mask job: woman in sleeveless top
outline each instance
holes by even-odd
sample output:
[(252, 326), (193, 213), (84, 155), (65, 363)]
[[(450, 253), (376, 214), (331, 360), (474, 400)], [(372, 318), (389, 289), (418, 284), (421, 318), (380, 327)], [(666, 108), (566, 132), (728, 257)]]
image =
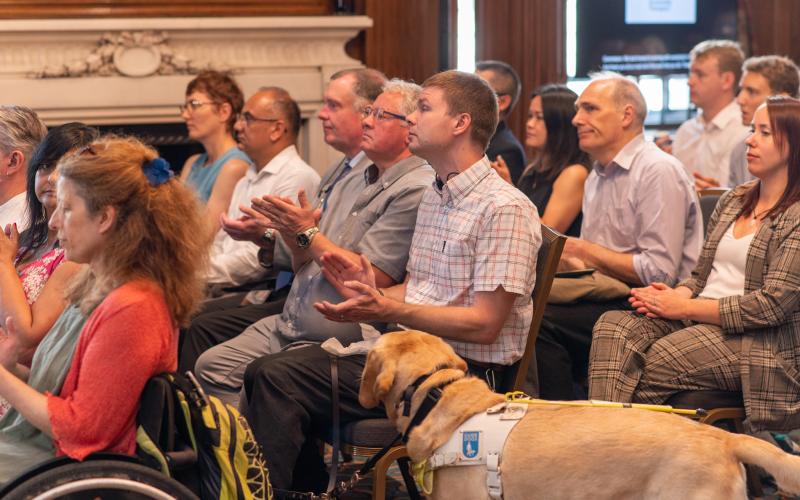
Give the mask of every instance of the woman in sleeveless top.
[(51, 129), (34, 151), (29, 162), (27, 177), (27, 212), (31, 226), (20, 235), (14, 227), (6, 228), (6, 233), (0, 232), (0, 316), (4, 319), (10, 317), (17, 327), (22, 352), (21, 361), (29, 364), (36, 347), (60, 315), (66, 304), (64, 296), (67, 286), (79, 268), (78, 264), (64, 262), (63, 250), (59, 246), (55, 231), (48, 228), (48, 221), (56, 207), (55, 179), (56, 165), (61, 157), (70, 151), (88, 144), (98, 136), (96, 130), (80, 123), (70, 123)]
[(800, 242), (800, 100), (774, 95), (754, 113), (752, 133), (746, 140), (748, 169), (757, 179), (737, 187), (721, 198), (711, 218), (702, 253), (690, 278), (672, 288), (658, 282), (632, 291), (631, 302), (637, 313), (617, 311), (604, 314), (594, 327), (590, 361), (590, 398), (662, 404), (679, 391), (721, 390), (741, 393), (751, 430), (788, 430), (800, 427)]
[[(580, 234), (583, 187), (590, 170), (589, 156), (579, 149), (577, 132), (571, 121), (575, 113), (576, 94), (563, 85), (546, 85), (533, 92), (531, 99), (526, 127), (526, 145), (533, 149), (535, 160), (525, 169), (516, 186), (526, 194), (537, 207), (542, 223), (567, 235), (576, 237)], [(497, 165), (502, 170), (504, 165)]]
[(185, 104), (180, 106), (182, 118), (186, 121), (189, 137), (201, 143), (205, 150), (202, 154), (192, 156), (187, 159), (181, 172), (181, 180), (196, 190), (201, 201), (205, 203), (207, 218), (214, 233), (219, 227), (219, 216), (228, 210), (236, 183), (243, 177), (251, 160), (239, 149), (233, 136), (233, 128), (244, 101), (242, 93), (235, 81), (228, 75), (214, 71), (203, 71), (187, 85)]

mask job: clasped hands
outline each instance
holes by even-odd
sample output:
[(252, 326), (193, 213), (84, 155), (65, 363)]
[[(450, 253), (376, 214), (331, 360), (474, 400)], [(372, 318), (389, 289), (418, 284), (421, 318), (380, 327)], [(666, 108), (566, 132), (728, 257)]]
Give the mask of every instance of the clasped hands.
[(273, 229), (280, 233), (288, 243), (293, 243), (295, 235), (311, 227), (317, 226), (322, 212), (318, 209), (314, 209), (310, 203), (304, 190), (298, 192), (298, 206), (290, 198), (270, 195), (252, 198), (250, 208), (243, 205), (239, 207), (243, 215), (234, 219), (223, 213), (220, 217), (221, 228), (234, 239), (242, 241), (251, 241), (257, 244), (262, 244), (262, 236), (267, 229)]
[(631, 295), (629, 301), (636, 312), (651, 318), (658, 318), (674, 320), (688, 319), (688, 307), (691, 300), (692, 293), (690, 289), (686, 287), (671, 288), (663, 283), (654, 283), (649, 286), (631, 289)]
[(327, 252), (321, 256), (322, 263), (321, 268), (324, 278), (346, 299), (336, 305), (326, 301), (314, 303), (314, 308), (329, 320), (337, 322), (387, 321), (394, 301), (383, 296), (377, 289), (373, 268), (366, 256), (360, 255), (359, 263), (354, 262), (343, 255)]

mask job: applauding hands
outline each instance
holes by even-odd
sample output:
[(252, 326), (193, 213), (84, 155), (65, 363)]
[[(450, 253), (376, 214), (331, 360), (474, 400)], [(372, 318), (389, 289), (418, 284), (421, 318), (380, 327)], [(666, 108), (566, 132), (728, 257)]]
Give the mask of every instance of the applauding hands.
[(395, 301), (386, 298), (376, 287), (375, 276), (372, 265), (364, 255), (360, 255), (360, 263), (356, 264), (345, 257), (334, 253), (325, 253), (322, 257), (322, 272), (325, 277), (346, 300), (338, 304), (332, 304), (326, 301), (315, 303), (314, 307), (329, 320), (340, 322), (353, 322), (379, 320), (384, 319)]

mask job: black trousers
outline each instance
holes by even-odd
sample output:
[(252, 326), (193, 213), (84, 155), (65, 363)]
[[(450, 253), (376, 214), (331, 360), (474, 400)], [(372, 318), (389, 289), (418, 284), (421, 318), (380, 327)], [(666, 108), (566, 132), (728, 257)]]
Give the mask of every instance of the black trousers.
[(573, 383), (587, 378), (593, 327), (601, 315), (608, 311), (631, 309), (626, 298), (607, 302), (594, 302), (586, 301), (565, 305), (547, 304), (536, 344), (536, 368), (538, 372), (539, 398), (552, 400), (574, 400), (576, 396)]
[[(324, 463), (314, 437), (328, 435), (332, 425), (332, 400), (329, 356), (318, 344), (265, 356), (251, 363), (245, 372), (244, 387), (247, 403), (246, 416), (257, 440), (262, 446), (273, 486), (280, 489), (293, 489), (301, 491), (324, 491), (327, 479)], [(341, 426), (356, 420), (387, 417), (383, 408), (364, 409), (358, 402), (359, 385), (366, 358), (363, 354), (339, 358), (338, 363)], [(482, 378), (502, 378), (490, 370), (470, 366), (470, 372)]]
[(238, 294), (231, 297), (225, 297), (208, 301), (204, 305), (202, 311), (192, 321), (189, 327), (181, 332), (181, 339), (178, 360), (178, 370), (180, 374), (188, 370), (194, 370), (197, 359), (207, 350), (235, 337), (252, 324), (268, 316), (282, 313), (288, 286), (285, 291), (275, 292), (275, 297), (270, 296), (270, 300), (262, 304), (239, 305), (245, 294)]

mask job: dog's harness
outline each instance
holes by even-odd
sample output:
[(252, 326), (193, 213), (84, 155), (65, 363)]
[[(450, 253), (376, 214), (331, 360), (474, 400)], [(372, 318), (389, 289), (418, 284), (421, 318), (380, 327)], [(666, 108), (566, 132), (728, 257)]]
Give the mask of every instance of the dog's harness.
[[(429, 389), (413, 417), (411, 419), (405, 431), (402, 435), (401, 440), (405, 445), (407, 442), (411, 431), (423, 421), (433, 409), (439, 401), (442, 395), (442, 391), (444, 387), (455, 381), (451, 379), (443, 382)], [(414, 394), (425, 381), (431, 376), (438, 371), (451, 368), (444, 365), (437, 365), (432, 371), (419, 377), (410, 385), (404, 390), (403, 395), (396, 407), (398, 409), (402, 404), (402, 415), (406, 417), (410, 416), (411, 400)]]
[(474, 466), (483, 465), (487, 468), (486, 484), (489, 495), (494, 500), (503, 499), (502, 478), (502, 456), (506, 440), (516, 425), (526, 414), (527, 405), (507, 402), (503, 402), (471, 417), (457, 428), (447, 442), (436, 450), (426, 462), (415, 465), (416, 479), (422, 490), (429, 494), (432, 489), (432, 472), (442, 467), (457, 466)]

